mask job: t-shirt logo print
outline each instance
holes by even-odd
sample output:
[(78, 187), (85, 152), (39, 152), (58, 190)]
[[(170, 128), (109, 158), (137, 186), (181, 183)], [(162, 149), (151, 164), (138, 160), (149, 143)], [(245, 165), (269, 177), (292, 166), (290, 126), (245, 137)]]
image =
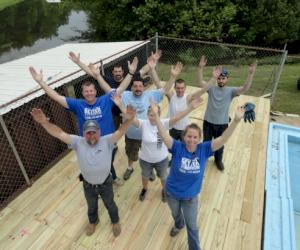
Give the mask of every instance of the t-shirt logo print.
[(95, 107), (97, 108), (84, 108), (84, 115), (86, 120), (94, 119), (93, 120), (103, 117), (102, 116), (102, 111), (100, 107)]
[(159, 132), (157, 132), (157, 147), (158, 149), (162, 148), (162, 143), (163, 143), (161, 135), (160, 136)]
[(191, 159), (183, 157), (181, 160), (181, 165), (179, 170), (184, 173), (199, 173), (200, 171), (200, 169), (199, 158), (197, 157), (193, 159)]

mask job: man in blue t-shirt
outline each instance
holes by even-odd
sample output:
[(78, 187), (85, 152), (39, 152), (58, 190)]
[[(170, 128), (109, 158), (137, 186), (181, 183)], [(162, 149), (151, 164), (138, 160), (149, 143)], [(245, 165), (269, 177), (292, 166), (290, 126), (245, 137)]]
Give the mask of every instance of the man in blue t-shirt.
[[(198, 80), (200, 87), (206, 87), (208, 90), (208, 101), (206, 110), (204, 118), (203, 127), (204, 141), (208, 141), (218, 137), (222, 135), (225, 130), (228, 126), (229, 121), (229, 117), (228, 113), (231, 102), (233, 98), (242, 94), (249, 90), (252, 84), (253, 78), (257, 64), (257, 60), (251, 65), (249, 67), (248, 76), (244, 84), (240, 87), (229, 87), (227, 86), (229, 74), (228, 70), (220, 68), (215, 69), (213, 73), (213, 78), (208, 82), (203, 81), (203, 69), (205, 66), (207, 61), (204, 56), (202, 56), (199, 63), (198, 72)], [(222, 171), (224, 170), (224, 165), (222, 161), (224, 147), (222, 147), (214, 153), (215, 163), (218, 169)]]
[[(101, 130), (102, 136), (112, 133), (116, 130), (115, 129), (112, 117), (112, 107), (115, 105), (111, 99), (112, 94), (120, 95), (127, 87), (131, 80), (132, 76), (136, 70), (138, 61), (136, 57), (132, 63), (128, 63), (129, 73), (125, 78), (120, 86), (116, 89), (100, 97), (96, 97), (97, 92), (94, 84), (88, 81), (82, 84), (82, 94), (85, 99), (78, 99), (70, 98), (63, 96), (59, 94), (45, 83), (43, 79), (42, 70), (39, 74), (33, 67), (28, 68), (33, 78), (41, 87), (46, 93), (49, 97), (58, 103), (62, 106), (75, 113), (78, 120), (78, 123), (80, 135), (82, 135), (83, 129), (83, 125), (86, 120), (95, 120), (99, 123)], [(114, 182), (118, 185), (122, 185), (123, 184), (120, 178), (117, 177), (115, 171), (112, 159), (111, 166), (111, 170)]]

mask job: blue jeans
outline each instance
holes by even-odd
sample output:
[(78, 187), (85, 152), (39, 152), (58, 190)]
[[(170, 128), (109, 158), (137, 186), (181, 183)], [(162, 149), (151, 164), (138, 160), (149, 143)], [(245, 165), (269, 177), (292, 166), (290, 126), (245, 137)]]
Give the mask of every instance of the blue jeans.
[(108, 211), (111, 221), (114, 224), (119, 222), (118, 208), (115, 202), (114, 201), (114, 196), (112, 184), (112, 177), (110, 174), (109, 176), (105, 181), (103, 184), (97, 185), (93, 185), (88, 183), (84, 180), (83, 179), (83, 184), (84, 192), (88, 207), (88, 214), (89, 222), (93, 224), (97, 221), (98, 217), (98, 196), (100, 195), (103, 201), (104, 205)]
[(167, 201), (172, 213), (172, 216), (175, 222), (175, 227), (178, 229), (182, 229), (185, 225), (186, 223), (188, 238), (188, 242), (189, 250), (200, 250), (199, 230), (198, 227), (197, 223), (198, 205), (198, 196), (188, 200), (179, 200), (173, 197), (167, 192), (166, 191), (166, 195)]

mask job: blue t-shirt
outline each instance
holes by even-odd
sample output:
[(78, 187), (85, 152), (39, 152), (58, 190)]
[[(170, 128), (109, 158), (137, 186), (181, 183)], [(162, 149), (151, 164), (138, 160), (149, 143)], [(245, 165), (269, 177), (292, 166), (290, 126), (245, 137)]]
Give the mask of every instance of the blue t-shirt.
[[(157, 103), (161, 102), (163, 98), (164, 91), (163, 89), (160, 89), (156, 90), (150, 90), (144, 91), (142, 95), (140, 96), (136, 96), (130, 91), (124, 91), (122, 95), (122, 101), (126, 108), (130, 103), (136, 110), (136, 118), (141, 119), (147, 119), (147, 114), (148, 108), (150, 105), (150, 101), (152, 100)], [(131, 125), (128, 130), (126, 134), (127, 138), (141, 140), (141, 130)]]
[(111, 98), (113, 91), (110, 92), (97, 98), (96, 97), (96, 102), (92, 105), (88, 104), (84, 99), (78, 99), (66, 97), (66, 101), (68, 105), (68, 110), (74, 112), (77, 118), (79, 127), (79, 131), (80, 135), (83, 135), (83, 125), (86, 120), (96, 120), (99, 124), (101, 131), (101, 136), (104, 136), (108, 134), (114, 133), (115, 129), (112, 117), (112, 113), (111, 109), (114, 104)]
[(187, 150), (185, 144), (180, 141), (174, 140), (172, 147), (170, 151), (172, 155), (172, 163), (169, 174), (166, 181), (166, 191), (173, 197), (177, 199), (190, 199), (196, 196), (200, 193), (202, 182), (204, 175), (206, 164), (208, 158), (214, 154), (211, 148), (211, 141), (207, 141), (199, 144), (198, 143), (196, 151), (192, 153)]

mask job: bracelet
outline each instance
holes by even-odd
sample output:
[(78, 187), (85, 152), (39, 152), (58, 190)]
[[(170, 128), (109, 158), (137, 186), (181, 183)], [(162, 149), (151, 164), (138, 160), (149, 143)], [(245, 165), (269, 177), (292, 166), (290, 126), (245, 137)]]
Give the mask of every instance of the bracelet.
[(128, 74), (132, 76), (135, 74), (133, 72), (132, 74), (129, 70)]

